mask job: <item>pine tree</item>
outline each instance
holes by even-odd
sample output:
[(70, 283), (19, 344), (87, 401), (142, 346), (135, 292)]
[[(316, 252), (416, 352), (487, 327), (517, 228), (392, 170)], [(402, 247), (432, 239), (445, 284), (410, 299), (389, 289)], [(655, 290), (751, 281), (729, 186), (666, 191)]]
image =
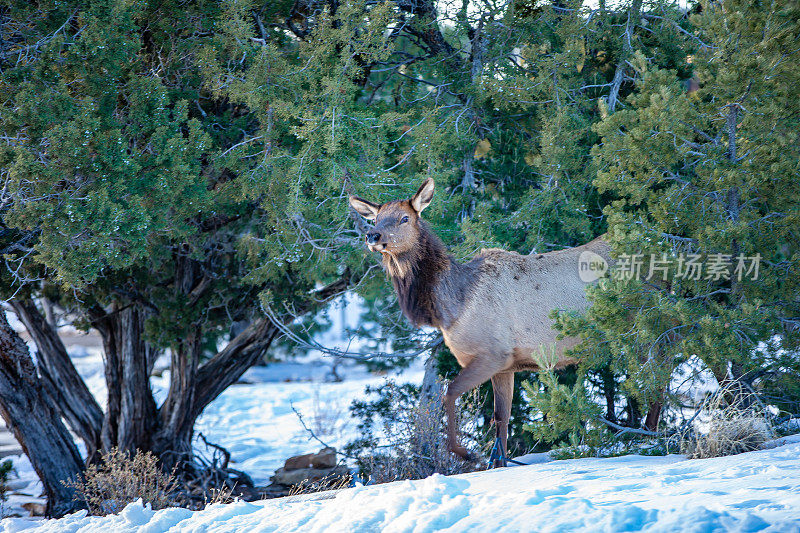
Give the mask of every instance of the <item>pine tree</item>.
[[(767, 5), (729, 0), (702, 4), (702, 13), (692, 18), (700, 47), (691, 59), (700, 90), (687, 92), (677, 71), (655, 67), (640, 54), (634, 56), (639, 82), (624, 107), (595, 126), (602, 139), (594, 153), (598, 162), (597, 188), (616, 199), (606, 209), (610, 238), (618, 254), (630, 265), (633, 254), (642, 254), (642, 279), (614, 279), (592, 292), (593, 306), (587, 315), (590, 327), (603, 333), (595, 339), (595, 346), (606, 345), (623, 358), (614, 364), (628, 377), (623, 387), (641, 402), (660, 405), (675, 367), (694, 354), (722, 381), (739, 378), (753, 387), (773, 391), (775, 382), (791, 381), (798, 368), (796, 319), (798, 312), (798, 198), (798, 71), (793, 65), (800, 59), (798, 9), (795, 2), (778, 2)], [(687, 270), (692, 259), (705, 268), (699, 276)], [(779, 357), (774, 349), (777, 345), (785, 350)]]
[[(252, 253), (252, 244), (291, 227), (294, 220), (274, 222), (267, 207), (287, 194), (277, 182), (272, 196), (263, 201), (262, 190), (244, 195), (235, 174), (219, 160), (253, 117), (205, 90), (198, 66), (203, 47), (211, 43), (220, 10), (219, 3), (143, 2), (133, 4), (110, 0), (90, 3), (73, 2), (38, 8), (22, 1), (3, 8), (2, 76), (4, 140), (0, 155), (6, 187), (3, 192), (2, 235), (6, 264), (1, 289), (36, 342), (39, 385), (51, 390), (66, 421), (85, 442), (90, 461), (100, 449), (152, 450), (167, 470), (178, 463), (186, 480), (201, 474), (192, 451), (193, 424), (206, 405), (262, 357), (284, 325), (347, 288), (352, 274), (335, 256), (298, 266), (298, 250), (282, 248), (267, 258)], [(52, 302), (80, 327), (96, 329), (103, 338), (109, 403), (101, 410), (76, 371), (47, 314)], [(171, 387), (163, 403), (157, 407), (148, 380), (157, 356), (168, 348), (171, 356)], [(259, 294), (269, 294), (281, 304), (273, 319), (259, 312)], [(232, 339), (228, 335), (233, 321), (248, 320), (251, 325)], [(1, 389), (0, 399), (9, 400), (14, 391)]]

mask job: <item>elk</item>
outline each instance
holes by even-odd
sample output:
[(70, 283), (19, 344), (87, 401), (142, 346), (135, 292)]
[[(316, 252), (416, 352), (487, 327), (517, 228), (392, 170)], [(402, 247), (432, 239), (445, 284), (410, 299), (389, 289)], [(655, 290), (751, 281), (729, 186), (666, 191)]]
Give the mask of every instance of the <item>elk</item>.
[(543, 345), (554, 349), (554, 368), (560, 368), (577, 362), (563, 353), (579, 342), (577, 338), (558, 339), (549, 313), (554, 309), (583, 311), (589, 305), (584, 292), (586, 284), (579, 275), (579, 262), (588, 257), (611, 264), (609, 244), (600, 238), (578, 247), (540, 254), (522, 255), (500, 249), (483, 249), (467, 263), (458, 263), (420, 215), (433, 199), (434, 181), (429, 177), (411, 199), (391, 201), (380, 205), (357, 197), (350, 197), (349, 203), (356, 212), (375, 223), (365, 236), (368, 249), (382, 253), (382, 263), (394, 286), (402, 312), (416, 326), (431, 326), (440, 329), (445, 343), (463, 368), (449, 384), (444, 399), (447, 422), (447, 440), (449, 449), (463, 458), (468, 459), (468, 451), (458, 443), (455, 421), (455, 402), (460, 396), (491, 379), (494, 398), (493, 414), (497, 432), (493, 460), (495, 466), (505, 466), (508, 431), (515, 371), (540, 370), (534, 355)]

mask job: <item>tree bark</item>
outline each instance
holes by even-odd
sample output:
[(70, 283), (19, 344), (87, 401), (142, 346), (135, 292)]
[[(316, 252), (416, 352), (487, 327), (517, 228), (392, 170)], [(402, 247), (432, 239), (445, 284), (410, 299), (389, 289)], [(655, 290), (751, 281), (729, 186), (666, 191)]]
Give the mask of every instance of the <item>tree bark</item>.
[(609, 366), (605, 366), (601, 371), (601, 376), (604, 396), (606, 403), (606, 419), (611, 422), (616, 423), (617, 421), (615, 400), (616, 398), (616, 383), (614, 378), (614, 374)]
[(136, 449), (150, 450), (151, 438), (156, 420), (156, 407), (150, 387), (149, 377), (158, 351), (144, 340), (144, 322), (146, 317), (144, 309), (134, 304), (124, 307), (114, 304), (111, 312), (96, 319), (94, 325), (103, 338), (105, 357), (105, 370), (108, 393), (107, 407), (102, 427), (101, 438), (103, 449), (108, 450), (114, 447), (133, 453)]
[(42, 482), (47, 499), (46, 514), (52, 517), (59, 517), (84, 507), (74, 499), (75, 490), (66, 486), (61, 482), (75, 478), (83, 471), (83, 463), (71, 436), (61, 420), (60, 413), (44, 390), (36, 372), (36, 368), (24, 343), (8, 323), (5, 312), (0, 312), (0, 412), (30, 461)]
[(191, 333), (171, 350), (170, 383), (168, 395), (158, 412), (159, 426), (153, 438), (153, 451), (161, 457), (165, 465), (174, 465), (191, 462), (193, 426), (201, 411), (194, 410), (197, 390), (197, 371), (202, 352), (202, 329), (195, 326)]
[(627, 416), (627, 420), (626, 425), (632, 427), (638, 427), (640, 423), (641, 417), (641, 413), (639, 403), (636, 399), (628, 395), (626, 409)]
[(433, 412), (437, 412), (441, 406), (443, 394), (442, 393), (442, 383), (438, 376), (437, 359), (437, 350), (433, 350), (427, 359), (424, 366), (424, 374), (420, 391), (420, 406)]
[(657, 431), (661, 413), (662, 409), (662, 404), (659, 400), (654, 402), (650, 403), (648, 412), (645, 418), (644, 424), (644, 428), (650, 431)]
[(75, 368), (53, 324), (41, 314), (31, 299), (17, 299), (10, 302), (18, 317), (25, 325), (38, 349), (37, 364), (44, 388), (51, 397), (74, 432), (84, 441), (87, 451), (87, 461), (91, 461), (101, 444), (100, 438), (103, 421), (103, 414), (100, 407)]
[[(168, 395), (157, 414), (158, 426), (153, 437), (153, 451), (160, 456), (163, 464), (169, 467), (180, 465), (184, 467), (192, 464), (192, 440), (194, 422), (202, 410), (196, 412), (195, 407), (197, 394), (198, 370), (202, 354), (203, 327), (201, 323), (197, 322), (188, 325), (184, 336), (171, 345), (170, 384)], [(183, 252), (176, 255), (176, 273), (174, 289), (178, 298), (186, 298), (189, 305), (194, 305), (211, 284), (211, 278), (205, 275), (201, 264)]]

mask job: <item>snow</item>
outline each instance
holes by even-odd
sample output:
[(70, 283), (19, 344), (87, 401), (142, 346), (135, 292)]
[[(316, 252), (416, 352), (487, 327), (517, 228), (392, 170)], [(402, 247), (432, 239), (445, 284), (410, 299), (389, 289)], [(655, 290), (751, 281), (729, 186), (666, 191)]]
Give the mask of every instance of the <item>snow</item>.
[[(719, 385), (713, 374), (697, 356), (691, 356), (688, 360), (681, 364), (674, 370), (669, 388), (672, 394), (683, 398), (693, 405), (697, 405), (703, 401), (705, 397), (715, 392), (719, 389)], [(693, 409), (689, 408), (690, 415), (693, 414)]]
[(38, 497), (43, 491), (43, 486), (27, 457), (23, 454), (6, 456), (0, 461), (11, 460), (13, 464), (14, 469), (7, 485), (8, 491), (6, 495), (8, 499), (0, 504), (0, 517), (15, 514), (24, 516), (28, 514), (22, 506), (27, 503), (46, 503), (43, 498)]
[(353, 399), (364, 397), (365, 386), (380, 384), (384, 378), (373, 376), (341, 382), (284, 382), (253, 385), (235, 385), (229, 388), (207, 407), (195, 426), (196, 431), (203, 434), (210, 442), (225, 446), (232, 453), (232, 467), (247, 472), (258, 485), (268, 484), (268, 479), (289, 457), (319, 450), (322, 446), (303, 427), (297, 412), (301, 415), (306, 425), (326, 443), (340, 450), (356, 437), (356, 421), (350, 417), (349, 406)]
[(728, 457), (692, 461), (677, 455), (662, 457), (627, 456), (614, 458), (557, 461), (449, 477), (435, 475), (426, 479), (342, 490), (327, 500), (313, 494), (300, 501), (289, 498), (211, 506), (202, 511), (193, 512), (181, 509), (154, 511), (138, 502), (129, 505), (119, 516), (88, 517), (82, 512), (61, 519), (37, 522), (18, 518), (0, 521), (0, 532), (200, 532), (295, 532), (382, 531), (386, 532), (579, 531), (728, 532), (733, 531), (800, 532), (800, 435), (776, 441), (774, 448)]

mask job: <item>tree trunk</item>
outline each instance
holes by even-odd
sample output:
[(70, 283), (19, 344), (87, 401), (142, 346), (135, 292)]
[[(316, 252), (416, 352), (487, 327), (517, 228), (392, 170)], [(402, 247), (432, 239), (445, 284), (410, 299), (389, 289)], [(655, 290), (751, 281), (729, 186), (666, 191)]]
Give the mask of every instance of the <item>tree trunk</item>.
[(615, 423), (617, 422), (615, 401), (616, 397), (616, 384), (612, 370), (609, 366), (605, 366), (601, 371), (601, 377), (603, 385), (603, 392), (606, 404), (606, 419)]
[[(440, 416), (442, 408), (443, 396), (443, 386), (438, 374), (437, 355), (438, 349), (434, 348), (426, 360), (424, 367), (425, 370), (420, 390), (419, 405), (420, 413), (424, 420), (437, 420)], [(436, 450), (430, 449), (435, 441), (424, 437), (420, 442), (421, 446), (419, 450), (420, 455), (426, 457), (432, 457)]]
[[(165, 469), (191, 467), (193, 430), (195, 422), (207, 405), (232, 384), (249, 368), (258, 362), (281, 331), (280, 327), (267, 318), (256, 320), (201, 366), (203, 329), (201, 325), (192, 326), (187, 335), (172, 347), (170, 388), (164, 403), (157, 410), (149, 385), (149, 377), (157, 352), (143, 337), (145, 314), (142, 308), (132, 304), (121, 308), (115, 307), (108, 313), (96, 306), (91, 312), (93, 323), (103, 337), (106, 356), (106, 379), (108, 386), (108, 404), (102, 431), (103, 449), (115, 446), (131, 452), (137, 449), (148, 450), (157, 455)], [(317, 291), (306, 300), (295, 307), (296, 315), (287, 314), (279, 319), (283, 326), (291, 323), (296, 317), (313, 309), (345, 290), (350, 283), (348, 271), (339, 280)], [(184, 293), (191, 293), (196, 285), (187, 273)]]
[(191, 462), (193, 429), (195, 421), (201, 411), (195, 411), (195, 399), (197, 383), (197, 372), (202, 352), (202, 329), (195, 326), (185, 340), (171, 349), (171, 367), (169, 393), (158, 413), (159, 426), (153, 439), (153, 451), (161, 457), (163, 463), (171, 467), (178, 464)]
[(638, 401), (634, 398), (628, 395), (626, 409), (627, 416), (627, 420), (626, 425), (634, 428), (639, 426), (641, 418), (641, 413)]
[(103, 414), (100, 407), (75, 368), (67, 352), (52, 323), (41, 314), (31, 299), (17, 299), (10, 302), (18, 317), (25, 325), (38, 349), (37, 364), (44, 388), (51, 397), (74, 432), (84, 441), (87, 451), (87, 458), (90, 463), (101, 443), (100, 437), (103, 420)]
[(644, 424), (644, 428), (650, 431), (657, 431), (661, 412), (662, 410), (662, 403), (658, 401), (650, 403), (648, 412), (645, 418)]
[(114, 447), (133, 453), (137, 449), (150, 450), (151, 438), (156, 420), (156, 407), (150, 387), (149, 377), (158, 351), (144, 340), (145, 310), (134, 304), (119, 308), (115, 303), (111, 312), (95, 320), (94, 324), (103, 338), (105, 357), (105, 370), (108, 393), (107, 407), (102, 427), (101, 437), (103, 449), (108, 450)]
[[(196, 411), (197, 377), (202, 351), (203, 328), (200, 322), (187, 325), (185, 336), (173, 343), (171, 348), (170, 375), (170, 385), (168, 395), (158, 412), (158, 426), (153, 437), (153, 450), (161, 459), (165, 467), (179, 466), (184, 467), (192, 464), (192, 438), (194, 424), (202, 409)], [(205, 275), (201, 263), (180, 252), (176, 257), (176, 272), (174, 289), (178, 297), (186, 298), (189, 305), (193, 305), (210, 286), (210, 279)]]
[(74, 500), (74, 489), (64, 486), (62, 481), (76, 479), (83, 470), (83, 463), (71, 436), (61, 420), (60, 413), (44, 390), (36, 372), (36, 368), (23, 341), (10, 326), (4, 312), (0, 312), (0, 412), (30, 461), (42, 482), (47, 499), (46, 512), (48, 516), (59, 517), (84, 507)]
[(438, 376), (437, 361), (437, 350), (434, 349), (425, 362), (424, 369), (425, 369), (420, 391), (420, 405), (423, 409), (427, 409), (432, 412), (436, 412), (440, 409), (442, 401), (442, 383)]

